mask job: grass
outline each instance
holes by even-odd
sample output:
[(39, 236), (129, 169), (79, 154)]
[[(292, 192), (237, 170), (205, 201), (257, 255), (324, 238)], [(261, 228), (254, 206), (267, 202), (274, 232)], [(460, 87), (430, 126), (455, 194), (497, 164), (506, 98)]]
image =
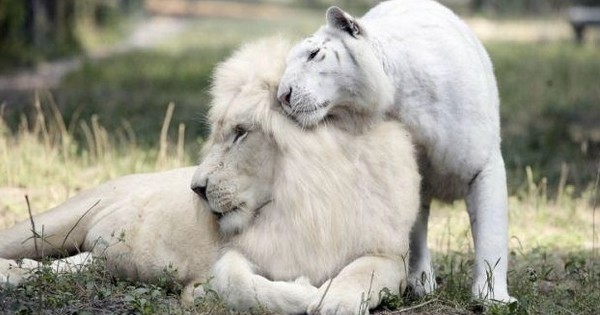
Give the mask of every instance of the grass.
[[(510, 202), (510, 239), (509, 290), (521, 303), (483, 308), (469, 298), (470, 272), (473, 263), (472, 242), (464, 203), (434, 204), (430, 224), (430, 241), (440, 288), (436, 293), (419, 301), (389, 296), (380, 312), (410, 314), (595, 314), (600, 307), (600, 260), (598, 254), (597, 208), (599, 189), (595, 183), (600, 160), (600, 137), (597, 123), (600, 119), (600, 91), (597, 87), (597, 78), (600, 73), (600, 52), (593, 46), (574, 46), (564, 42), (527, 43), (487, 42), (487, 47), (495, 65), (502, 100), (503, 148), (509, 174)], [(24, 195), (28, 194), (35, 214), (63, 201), (78, 191), (123, 174), (159, 170), (193, 164), (206, 131), (203, 118), (207, 108), (210, 74), (216, 62), (223, 60), (240, 41), (273, 33), (274, 28), (285, 36), (297, 37), (311, 32), (323, 17), (300, 12), (301, 17), (249, 22), (208, 18), (193, 22), (188, 31), (163, 43), (158, 49), (148, 52), (135, 51), (87, 64), (80, 70), (69, 75), (59, 87), (49, 92), (0, 94), (0, 102), (5, 103), (0, 128), (0, 229), (27, 217)], [(170, 281), (170, 270), (165, 270), (165, 278), (151, 284), (132, 283), (113, 279), (100, 262), (89, 271), (58, 277), (44, 269), (37, 271), (33, 279), (16, 288), (0, 289), (0, 313), (128, 313), (221, 314), (227, 312), (222, 304), (211, 296), (192, 307), (183, 307), (178, 300), (179, 288)], [(172, 115), (167, 115), (170, 101), (175, 104)]]
[[(3, 119), (0, 119), (0, 183), (0, 228), (7, 227), (24, 214), (24, 195), (28, 194), (32, 200), (34, 213), (41, 211), (59, 203), (80, 190), (97, 185), (112, 178), (126, 174), (161, 170), (186, 165), (193, 165), (190, 155), (184, 152), (183, 133), (184, 125), (180, 124), (172, 138), (168, 137), (170, 122), (168, 110), (160, 116), (165, 117), (163, 124), (166, 128), (154, 132), (157, 142), (157, 148), (142, 148), (137, 143), (135, 134), (127, 122), (123, 122), (123, 129), (112, 131), (101, 125), (96, 116), (92, 116), (90, 120), (79, 120), (70, 126), (66, 125), (62, 115), (54, 104), (42, 105), (40, 98), (36, 98), (34, 115), (29, 119), (23, 119), (17, 130), (9, 129)], [(80, 130), (83, 135), (82, 139), (75, 138), (73, 129)]]
[(176, 314), (209, 313), (201, 310), (209, 310), (215, 314), (226, 314), (231, 313), (216, 296), (209, 294), (193, 306), (182, 306), (176, 293), (181, 289), (174, 280), (173, 270), (165, 269), (162, 276), (153, 283), (134, 283), (123, 281), (116, 281), (109, 272), (104, 261), (100, 260), (93, 263), (87, 271), (81, 272), (58, 274), (54, 272), (47, 266), (43, 266), (34, 271), (30, 279), (17, 287), (10, 287), (0, 290), (0, 312), (15, 314), (161, 314)]

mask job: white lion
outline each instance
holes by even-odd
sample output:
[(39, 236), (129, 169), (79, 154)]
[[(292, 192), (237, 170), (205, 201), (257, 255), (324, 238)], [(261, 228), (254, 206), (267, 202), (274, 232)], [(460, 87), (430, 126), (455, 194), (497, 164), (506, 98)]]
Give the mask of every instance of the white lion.
[(420, 295), (431, 292), (435, 285), (427, 243), (427, 223), (431, 198), (450, 200), (465, 198), (471, 222), (475, 248), (474, 282), (472, 292), (474, 296), (492, 300), (511, 301), (507, 288), (507, 241), (508, 228), (506, 176), (500, 146), (499, 97), (491, 62), (483, 46), (465, 24), (449, 10), (436, 2), (428, 0), (399, 0), (382, 2), (358, 20), (334, 6), (327, 11), (327, 25), (293, 48), (288, 57), (286, 70), (280, 83), (278, 95), (286, 112), (305, 128), (326, 121), (329, 126), (338, 126), (352, 132), (361, 132), (385, 117), (399, 120), (407, 126), (420, 150), (420, 164), (424, 182), (422, 194), (422, 209), (411, 239), (411, 284)]
[[(52, 263), (57, 269), (68, 271), (74, 262), (89, 262), (89, 253), (105, 256), (115, 276), (148, 282), (161, 274), (164, 267), (170, 265), (177, 271), (177, 280), (184, 285), (182, 300), (190, 303), (199, 292), (193, 288), (212, 276), (212, 285), (233, 308), (245, 310), (260, 306), (279, 313), (300, 313), (345, 314), (366, 311), (380, 303), (383, 288), (388, 288), (391, 293), (399, 293), (406, 283), (405, 260), (408, 256), (409, 233), (418, 212), (420, 181), (410, 135), (396, 122), (379, 124), (362, 135), (352, 135), (336, 128), (319, 127), (306, 132), (286, 118), (276, 99), (276, 91), (289, 45), (281, 40), (267, 40), (246, 46), (216, 70), (210, 121), (212, 126), (211, 135), (203, 150), (203, 161), (194, 173), (194, 167), (160, 173), (131, 175), (112, 181), (78, 195), (46, 213), (34, 218), (37, 233), (44, 227), (43, 240), (31, 238), (30, 223), (24, 222), (0, 233), (0, 257), (14, 259), (84, 253)], [(0, 260), (0, 274), (15, 282), (27, 274), (11, 260)], [(208, 199), (208, 206), (188, 188), (193, 175), (193, 190)], [(25, 260), (25, 267), (35, 266), (35, 261)]]
[[(281, 59), (272, 56), (276, 52), (287, 51), (282, 45), (271, 43), (267, 59), (264, 50), (243, 49), (216, 70), (213, 106), (209, 114), (212, 128), (201, 163), (193, 179), (193, 188), (208, 200), (211, 210), (218, 214), (221, 231), (228, 232), (223, 241), (224, 252), (214, 267), (215, 287), (222, 296), (235, 305), (252, 305), (255, 295), (260, 299), (264, 294), (264, 280), (249, 280), (247, 275), (257, 274), (274, 281), (292, 281), (301, 276), (320, 288), (310, 296), (308, 312), (327, 314), (354, 314), (379, 305), (384, 287), (397, 294), (406, 285), (405, 260), (408, 256), (409, 234), (418, 212), (420, 180), (410, 136), (398, 122), (382, 122), (360, 135), (350, 134), (341, 129), (322, 126), (306, 131), (288, 119), (277, 101), (264, 101), (274, 98), (284, 66), (284, 54)], [(297, 304), (296, 312), (306, 312), (305, 295), (293, 300), (279, 300), (288, 307)], [(241, 263), (244, 256), (248, 263)]]

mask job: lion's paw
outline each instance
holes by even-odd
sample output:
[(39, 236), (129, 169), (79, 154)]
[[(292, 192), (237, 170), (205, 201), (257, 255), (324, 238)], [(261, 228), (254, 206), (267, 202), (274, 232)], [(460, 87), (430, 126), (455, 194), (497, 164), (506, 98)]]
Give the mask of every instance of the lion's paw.
[(30, 272), (31, 268), (35, 267), (37, 263), (31, 260), (26, 259), (19, 263), (13, 260), (0, 259), (0, 286), (4, 287), (8, 285), (17, 285), (21, 283), (27, 276)]
[(300, 277), (295, 280), (294, 281), (295, 284), (305, 289), (309, 292), (313, 294), (316, 294), (318, 290), (316, 287), (311, 284), (309, 279), (307, 277), (301, 276), (303, 277)]
[(361, 307), (362, 304), (360, 298), (354, 297), (344, 298), (337, 297), (333, 298), (324, 298), (322, 302), (320, 297), (316, 302), (310, 304), (308, 308), (307, 313), (311, 315), (351, 315), (362, 314), (360, 315), (368, 314), (368, 308), (364, 306), (364, 311)]
[(5, 286), (8, 282), (8, 275), (5, 275), (1, 270), (0, 272), (0, 287), (3, 286)]
[(339, 288), (334, 291), (332, 287), (327, 291), (327, 283), (321, 287), (315, 299), (310, 303), (308, 308), (307, 313), (313, 315), (350, 315), (361, 314), (359, 315), (369, 314), (368, 305), (364, 300), (363, 294), (354, 290), (347, 288)]

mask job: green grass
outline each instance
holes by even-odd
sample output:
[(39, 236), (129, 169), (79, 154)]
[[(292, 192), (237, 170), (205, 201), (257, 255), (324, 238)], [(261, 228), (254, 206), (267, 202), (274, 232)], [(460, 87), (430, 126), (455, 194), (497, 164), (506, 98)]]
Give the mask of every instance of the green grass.
[[(598, 255), (597, 217), (598, 189), (593, 187), (600, 160), (600, 91), (597, 79), (600, 72), (600, 53), (595, 46), (574, 46), (567, 42), (533, 43), (486, 42), (495, 66), (502, 99), (503, 149), (509, 175), (510, 203), (510, 252), (509, 290), (521, 303), (502, 307), (496, 306), (485, 309), (469, 298), (473, 254), (468, 220), (463, 203), (433, 205), (430, 226), (430, 240), (440, 287), (436, 293), (422, 300), (409, 300), (390, 296), (383, 308), (397, 309), (414, 308), (405, 314), (595, 314), (600, 307), (600, 259)], [(193, 164), (207, 129), (204, 123), (211, 72), (216, 62), (224, 60), (241, 41), (279, 32), (293, 38), (309, 33), (321, 23), (323, 15), (300, 12), (302, 18), (285, 18), (254, 22), (206, 18), (195, 22), (187, 32), (169, 40), (153, 51), (136, 51), (87, 64), (67, 77), (59, 87), (49, 93), (1, 93), (0, 102), (6, 103), (0, 130), (0, 229), (28, 216), (23, 195), (28, 194), (35, 214), (61, 202), (78, 191), (123, 174), (158, 170)], [(193, 307), (182, 307), (178, 301), (179, 288), (166, 280), (151, 285), (112, 280), (101, 263), (90, 271), (58, 278), (43, 269), (30, 281), (16, 288), (0, 289), (0, 311), (28, 313), (63, 313), (77, 310), (81, 313), (130, 313), (220, 314), (226, 311), (222, 304), (212, 298), (201, 300)], [(161, 128), (169, 102), (176, 104), (168, 132), (161, 137)]]
[(137, 283), (115, 280), (107, 269), (104, 261), (100, 260), (93, 263), (88, 270), (81, 272), (58, 274), (45, 265), (35, 270), (28, 281), (16, 287), (0, 288), (0, 312), (14, 314), (142, 314), (146, 315), (155, 314), (200, 314), (204, 313), (221, 314), (231, 313), (212, 292), (192, 306), (182, 306), (177, 293), (182, 289), (174, 280), (173, 270), (165, 269), (162, 276), (153, 283)]

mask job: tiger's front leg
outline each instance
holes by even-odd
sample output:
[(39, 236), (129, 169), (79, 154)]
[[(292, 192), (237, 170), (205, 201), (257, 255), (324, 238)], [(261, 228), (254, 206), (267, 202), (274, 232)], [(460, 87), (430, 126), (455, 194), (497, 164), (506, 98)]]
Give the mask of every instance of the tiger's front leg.
[(499, 153), (493, 156), (471, 185), (466, 200), (474, 243), (475, 255), (474, 280), (472, 288), (472, 293), (475, 298), (508, 303), (516, 300), (508, 294), (507, 285), (508, 245), (508, 207), (505, 169), (502, 157)]

